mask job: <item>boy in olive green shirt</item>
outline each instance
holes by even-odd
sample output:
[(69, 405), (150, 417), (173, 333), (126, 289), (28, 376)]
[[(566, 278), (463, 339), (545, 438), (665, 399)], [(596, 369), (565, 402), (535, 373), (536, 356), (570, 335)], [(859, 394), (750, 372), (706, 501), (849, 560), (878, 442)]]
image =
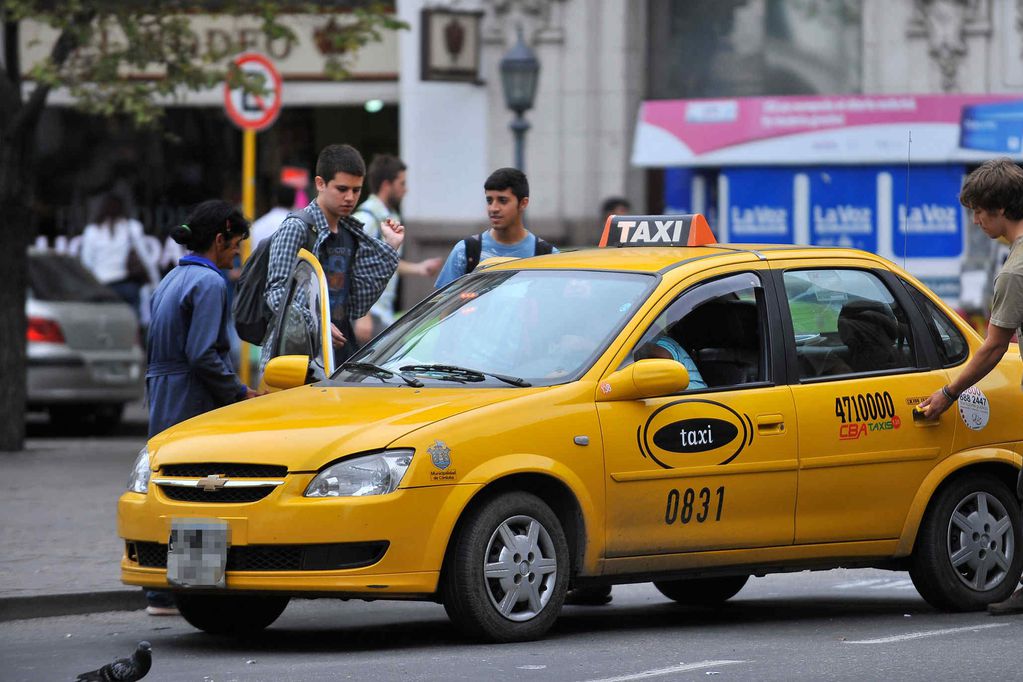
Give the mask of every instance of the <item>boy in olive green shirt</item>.
[[(1023, 325), (1023, 171), (1011, 159), (1003, 157), (985, 162), (966, 178), (959, 197), (962, 205), (972, 211), (974, 223), (991, 239), (1002, 239), (1012, 244), (1010, 254), (995, 279), (991, 313), (986, 338), (973, 358), (951, 382), (920, 403), (926, 418), (936, 418), (953, 404), (961, 393), (985, 377), (1003, 357), (1014, 333)], [(1004, 601), (989, 605), (989, 613), (1000, 615), (1023, 612), (1023, 588)], [(1017, 335), (1023, 352), (1023, 332)]]

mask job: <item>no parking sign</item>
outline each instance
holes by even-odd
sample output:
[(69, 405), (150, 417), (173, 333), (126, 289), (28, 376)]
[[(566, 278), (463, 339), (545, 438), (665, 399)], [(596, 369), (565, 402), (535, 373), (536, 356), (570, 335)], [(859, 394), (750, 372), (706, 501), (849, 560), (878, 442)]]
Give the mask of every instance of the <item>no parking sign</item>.
[(264, 77), (264, 93), (248, 93), (241, 87), (232, 88), (227, 81), (224, 86), (224, 104), (226, 113), (233, 123), (242, 129), (258, 131), (268, 128), (276, 119), (280, 111), (282, 100), (282, 80), (279, 73), (267, 57), (256, 53), (244, 53), (235, 58), (234, 63), (246, 74), (258, 74)]

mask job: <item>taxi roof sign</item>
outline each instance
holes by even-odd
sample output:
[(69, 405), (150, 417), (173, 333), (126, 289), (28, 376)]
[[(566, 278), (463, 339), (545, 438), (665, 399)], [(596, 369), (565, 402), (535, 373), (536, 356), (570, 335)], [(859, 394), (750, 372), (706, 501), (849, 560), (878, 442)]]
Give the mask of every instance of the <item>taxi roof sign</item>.
[(607, 218), (599, 246), (603, 247), (614, 245), (620, 247), (643, 246), (704, 246), (718, 243), (706, 219), (701, 213), (676, 215), (612, 215)]

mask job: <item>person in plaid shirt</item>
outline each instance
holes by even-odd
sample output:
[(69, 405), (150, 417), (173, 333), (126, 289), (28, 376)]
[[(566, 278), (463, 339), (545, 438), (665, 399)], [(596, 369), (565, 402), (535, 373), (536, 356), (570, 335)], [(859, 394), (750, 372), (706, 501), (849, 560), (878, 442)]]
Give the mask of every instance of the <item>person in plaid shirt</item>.
[[(397, 268), (399, 257), (397, 250), (404, 240), (404, 226), (389, 219), (380, 225), (381, 240), (365, 235), (362, 223), (351, 216), (361, 194), (366, 168), (361, 154), (351, 146), (334, 144), (323, 148), (317, 160), (315, 181), (318, 195), (304, 210), (314, 219), (316, 238), (313, 252), (324, 269), (328, 284), (331, 318), (331, 331), (336, 358), (339, 363), (356, 351), (353, 321), (366, 314), (379, 297)], [(276, 312), (284, 299), (288, 282), (295, 266), (297, 253), (305, 244), (309, 228), (298, 218), (285, 219), (271, 241), (265, 297), (270, 309)], [(274, 346), (274, 330), (272, 324), (263, 343), (261, 369), (270, 360)]]

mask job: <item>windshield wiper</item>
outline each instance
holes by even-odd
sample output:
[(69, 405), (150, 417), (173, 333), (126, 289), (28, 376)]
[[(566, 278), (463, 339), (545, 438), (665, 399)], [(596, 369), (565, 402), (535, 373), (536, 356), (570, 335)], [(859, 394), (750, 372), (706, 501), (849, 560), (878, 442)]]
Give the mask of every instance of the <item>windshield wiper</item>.
[(486, 376), (495, 378), (506, 383), (520, 387), (528, 387), (532, 385), (523, 379), (516, 377), (455, 366), (439, 364), (422, 364), (418, 365), (408, 365), (400, 367), (401, 372), (426, 373), (436, 373), (449, 375), (451, 380), (472, 381), (483, 381)]
[[(338, 369), (347, 369), (368, 374), (377, 378), (388, 378), (396, 376), (403, 380), (407, 385), (419, 388), (424, 386), (423, 382), (413, 377), (408, 377), (401, 373), (397, 373), (375, 364), (363, 362), (345, 362), (340, 365)], [(405, 371), (403, 367), (401, 371)]]

